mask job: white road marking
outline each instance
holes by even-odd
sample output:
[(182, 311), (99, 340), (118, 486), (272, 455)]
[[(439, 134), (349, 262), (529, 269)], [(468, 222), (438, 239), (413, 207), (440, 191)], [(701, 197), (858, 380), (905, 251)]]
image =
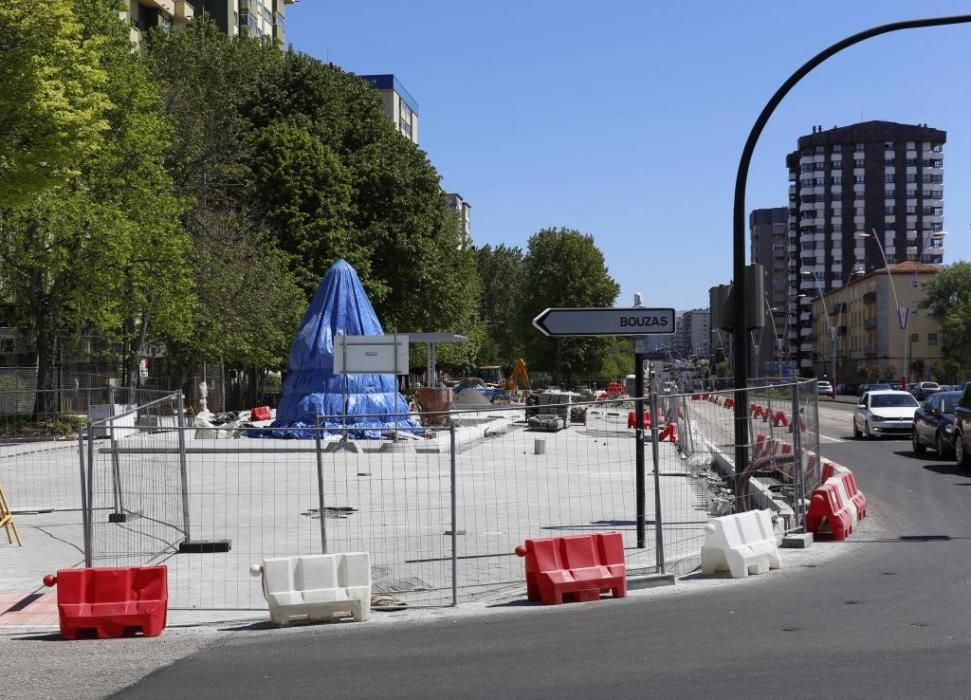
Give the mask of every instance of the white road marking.
[(848, 438), (839, 438), (831, 437), (826, 435), (820, 434), (819, 436), (820, 440), (825, 442), (840, 443), (848, 441)]

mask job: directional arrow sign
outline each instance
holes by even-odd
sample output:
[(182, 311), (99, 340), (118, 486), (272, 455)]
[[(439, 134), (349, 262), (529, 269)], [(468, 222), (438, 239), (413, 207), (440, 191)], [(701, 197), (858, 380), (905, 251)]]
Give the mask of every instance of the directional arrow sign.
[(533, 325), (544, 334), (548, 336), (599, 336), (606, 335), (623, 336), (672, 334), (675, 329), (675, 312), (673, 308), (655, 308), (634, 307), (630, 308), (547, 308), (533, 320)]

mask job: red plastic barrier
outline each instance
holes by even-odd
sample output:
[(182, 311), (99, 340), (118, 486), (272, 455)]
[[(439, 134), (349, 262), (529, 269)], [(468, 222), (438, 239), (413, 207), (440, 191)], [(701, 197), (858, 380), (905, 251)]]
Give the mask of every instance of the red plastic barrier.
[(788, 418), (783, 411), (779, 410), (772, 417), (772, 423), (773, 427), (787, 427), (789, 424)]
[(705, 397), (701, 394), (699, 394), (695, 393), (697, 394), (692, 394), (691, 399), (691, 400), (696, 401), (701, 400)]
[(726, 398), (724, 403), (724, 407), (727, 409), (733, 408), (735, 404), (735, 400), (732, 398)]
[(658, 438), (659, 442), (668, 441), (678, 444), (679, 440), (678, 441), (677, 423), (669, 423), (664, 429), (660, 431)]
[[(627, 428), (636, 428), (636, 411), (630, 411), (628, 415)], [(643, 415), (643, 423), (642, 428), (647, 429), (651, 429), (651, 415), (649, 411), (645, 411)]]
[(626, 572), (624, 560), (623, 543), (620, 533), (597, 534), (526, 540), (525, 545), (516, 546), (515, 552), (519, 556), (524, 557), (528, 599), (546, 604), (561, 604), (567, 595), (577, 602), (599, 599), (602, 592), (612, 592), (614, 598), (626, 597)]
[(271, 416), (270, 406), (259, 406), (251, 409), (251, 421), (260, 421), (269, 420)]
[(760, 434), (755, 436), (755, 458), (763, 457), (768, 454), (769, 440), (769, 436)]
[(56, 586), (61, 638), (73, 640), (86, 631), (99, 639), (131, 636), (139, 629), (145, 637), (158, 636), (165, 627), (167, 618), (167, 566), (147, 566), (143, 567), (62, 569), (55, 575), (44, 576), (43, 583), (49, 587)]
[(824, 461), (822, 466), (821, 481), (824, 483), (830, 478), (837, 475), (851, 471), (849, 469), (841, 465), (827, 461)]
[(824, 534), (823, 529), (826, 525), (835, 540), (845, 540), (852, 532), (852, 516), (847, 506), (843, 501), (836, 485), (831, 483), (827, 483), (813, 491), (809, 509), (806, 518), (807, 529), (814, 534)]
[(750, 407), (750, 412), (753, 417), (761, 417), (764, 415), (764, 411), (763, 407), (759, 404), (752, 404)]
[(862, 520), (866, 517), (867, 505), (866, 497), (860, 490), (855, 480), (855, 476), (847, 469), (843, 468), (844, 470), (835, 474), (824, 482), (828, 484), (831, 479), (837, 479), (843, 482), (847, 495), (857, 509), (858, 520)]

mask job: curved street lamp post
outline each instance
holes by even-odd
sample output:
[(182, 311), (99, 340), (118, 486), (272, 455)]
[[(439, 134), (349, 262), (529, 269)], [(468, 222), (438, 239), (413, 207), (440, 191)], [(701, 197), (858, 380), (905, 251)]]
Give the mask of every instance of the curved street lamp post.
[[(831, 398), (836, 399), (836, 365), (837, 343), (838, 328), (832, 322), (824, 296), (824, 292), (814, 271), (804, 270), (800, 273), (804, 276), (811, 276), (822, 304), (831, 343), (830, 361), (831, 365), (830, 375), (831, 381)], [(808, 297), (808, 295), (800, 294), (799, 297)]]
[(733, 276), (735, 286), (733, 316), (736, 339), (734, 350), (735, 378), (735, 469), (740, 473), (748, 463), (748, 402), (746, 394), (750, 345), (747, 329), (745, 269), (746, 263), (745, 224), (745, 192), (749, 168), (756, 144), (767, 122), (783, 99), (799, 81), (824, 61), (844, 49), (874, 37), (907, 29), (971, 23), (971, 15), (954, 16), (911, 20), (881, 25), (850, 36), (821, 51), (795, 71), (776, 91), (763, 108), (755, 122), (744, 145), (736, 176), (733, 213)]
[(940, 240), (946, 236), (946, 232), (925, 232), (922, 237), (921, 244), (917, 257), (917, 264), (914, 270), (914, 278), (908, 303), (904, 306), (900, 305), (893, 278), (884, 247), (875, 229), (872, 229), (872, 233), (858, 232), (853, 235), (857, 239), (872, 239), (876, 242), (887, 273), (888, 281), (892, 293), (902, 335), (902, 389), (907, 390), (910, 377), (909, 357), (910, 351), (910, 338), (907, 331), (910, 311), (913, 304), (914, 290), (918, 283), (918, 274), (920, 265), (926, 252), (927, 242), (931, 240)]

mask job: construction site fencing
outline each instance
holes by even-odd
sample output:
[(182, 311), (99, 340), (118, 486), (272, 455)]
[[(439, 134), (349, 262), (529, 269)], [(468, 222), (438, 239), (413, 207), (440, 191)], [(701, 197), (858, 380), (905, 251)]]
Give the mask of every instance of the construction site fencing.
[[(82, 506), (81, 494), (78, 488), (78, 431), (85, 424), (150, 403), (155, 397), (175, 395), (152, 390), (105, 387), (89, 387), (72, 389), (0, 391), (0, 483), (12, 508), (19, 511), (79, 510)], [(142, 412), (147, 416), (152, 410), (146, 407)], [(167, 419), (174, 420), (174, 411)]]
[[(818, 407), (816, 381), (812, 379), (755, 385), (743, 392), (731, 390), (694, 392), (691, 396), (692, 414), (697, 430), (709, 441), (713, 467), (721, 481), (709, 507), (711, 515), (720, 515), (760, 508), (771, 509), (781, 531), (798, 532), (804, 527), (807, 497), (820, 483), (821, 466)], [(747, 408), (744, 425), (746, 462), (741, 469), (736, 466), (735, 403), (742, 394)]]
[[(541, 406), (484, 406), (479, 409), (413, 415), (424, 427), (415, 433), (400, 432), (370, 441), (341, 428), (341, 416), (320, 417), (318, 424), (301, 429), (310, 439), (285, 439), (291, 430), (260, 429), (261, 438), (245, 427), (191, 427), (182, 420), (181, 395), (175, 395), (83, 427), (78, 448), (85, 505), (82, 544), (89, 565), (105, 566), (165, 563), (169, 567), (170, 605), (177, 609), (265, 609), (259, 581), (248, 576), (249, 567), (265, 558), (331, 552), (370, 551), (375, 605), (439, 606), (508, 596), (523, 587), (523, 563), (513, 552), (525, 539), (608, 531), (622, 532), (629, 572), (685, 574), (697, 567), (708, 517), (761, 504), (734, 494), (743, 481), (723, 464), (732, 455), (733, 413), (723, 404), (728, 392), (714, 399), (690, 394), (657, 394), (640, 399), (650, 417), (643, 423), (646, 537), (639, 543), (638, 523), (636, 399)], [(795, 386), (750, 389), (751, 402), (794, 406)], [(564, 418), (566, 429), (541, 430), (527, 420), (539, 411)], [(781, 527), (792, 529), (795, 521), (783, 511)], [(812, 414), (812, 404), (799, 399), (800, 413)], [(753, 421), (751, 449), (759, 426)]]

